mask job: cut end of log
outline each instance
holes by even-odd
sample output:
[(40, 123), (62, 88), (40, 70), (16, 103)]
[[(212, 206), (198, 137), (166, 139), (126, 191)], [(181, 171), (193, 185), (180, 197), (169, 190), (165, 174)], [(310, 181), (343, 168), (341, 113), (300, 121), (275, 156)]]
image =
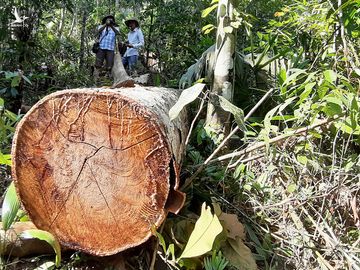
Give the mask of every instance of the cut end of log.
[[(164, 125), (159, 122), (159, 118), (146, 107), (118, 92), (109, 90), (103, 91), (85, 89), (61, 91), (48, 96), (33, 107), (18, 125), (14, 138), (12, 153), (13, 163), (13, 178), (22, 202), (31, 219), (38, 228), (49, 231), (55, 235), (64, 246), (100, 256), (111, 255), (144, 242), (151, 236), (151, 230), (161, 224), (166, 215), (165, 207), (170, 191), (170, 168), (173, 162), (172, 146), (165, 135)], [(184, 197), (178, 196), (182, 201), (170, 210), (175, 211), (182, 206)], [(132, 89), (125, 89), (130, 92), (136, 90)]]

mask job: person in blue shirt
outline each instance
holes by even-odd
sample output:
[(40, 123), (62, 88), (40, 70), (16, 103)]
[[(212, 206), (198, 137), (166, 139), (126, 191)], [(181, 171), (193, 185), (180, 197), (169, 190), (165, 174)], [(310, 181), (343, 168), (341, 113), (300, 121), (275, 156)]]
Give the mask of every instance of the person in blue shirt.
[(140, 28), (139, 27), (139, 21), (133, 18), (126, 21), (125, 22), (126, 26), (129, 28), (128, 39), (126, 42), (127, 49), (124, 55), (123, 56), (122, 61), (124, 66), (128, 71), (131, 75), (135, 70), (134, 69), (138, 59), (139, 53), (139, 49), (144, 46), (144, 37), (142, 32)]
[(99, 49), (97, 53), (96, 52), (96, 57), (95, 68), (98, 69), (102, 68), (105, 59), (106, 61), (106, 69), (109, 73), (112, 68), (114, 63), (115, 49), (115, 45), (117, 38), (120, 43), (119, 35), (120, 36), (118, 25), (116, 24), (114, 16), (110, 15), (102, 18), (102, 25), (98, 25), (97, 34), (99, 38)]

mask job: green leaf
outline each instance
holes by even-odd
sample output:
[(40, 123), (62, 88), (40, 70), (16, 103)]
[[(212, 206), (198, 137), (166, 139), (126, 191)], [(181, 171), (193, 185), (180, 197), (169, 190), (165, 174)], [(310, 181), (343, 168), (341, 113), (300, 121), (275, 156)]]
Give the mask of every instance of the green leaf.
[(22, 233), (21, 232), (20, 238), (27, 239), (32, 239), (34, 238), (45, 241), (50, 245), (51, 245), (55, 252), (56, 256), (55, 263), (56, 267), (60, 267), (61, 257), (61, 248), (59, 243), (55, 237), (50, 233), (46, 231), (34, 229), (30, 229), (32, 230), (27, 230)]
[(244, 121), (244, 115), (243, 110), (234, 105), (229, 101), (223, 97), (222, 96), (218, 96), (220, 105), (222, 109), (233, 114), (236, 122), (239, 127), (242, 131), (246, 131), (246, 127)]
[(337, 78), (337, 74), (332, 70), (327, 70), (323, 72), (325, 79), (326, 80), (331, 83), (335, 82)]
[(187, 89), (183, 90), (179, 98), (179, 99), (174, 106), (170, 109), (169, 114), (171, 120), (173, 120), (178, 117), (179, 114), (185, 106), (195, 100), (200, 94), (204, 88), (206, 84), (198, 83)]
[(183, 258), (187, 258), (196, 257), (204, 254), (211, 250), (215, 239), (217, 235), (221, 233), (223, 229), (221, 225), (217, 216), (212, 214), (210, 208), (204, 203), (202, 206), (201, 214), (195, 225), (194, 229), (190, 236), (186, 246), (182, 254), (179, 259)]
[(4, 200), (2, 206), (2, 222), (3, 228), (5, 231), (9, 229), (12, 225), (13, 224), (17, 214), (20, 207), (20, 203), (17, 195), (14, 183), (12, 182), (6, 191)]
[(11, 155), (9, 154), (2, 154), (0, 151), (0, 164), (5, 165), (11, 166), (12, 162), (11, 164)]
[(205, 31), (206, 30), (215, 28), (216, 27), (212, 24), (207, 24), (206, 26), (202, 27), (202, 31)]
[(164, 239), (162, 235), (156, 231), (155, 232), (156, 236), (158, 237), (160, 246), (162, 246), (164, 253), (166, 253), (166, 244)]
[(287, 192), (292, 193), (296, 191), (297, 187), (297, 185), (295, 184), (290, 184), (287, 188)]
[(228, 27), (224, 27), (224, 32), (227, 33), (232, 33), (234, 29), (233, 28), (232, 26), (226, 26)]
[(286, 79), (282, 85), (285, 86), (290, 85), (288, 84), (294, 83), (297, 79), (298, 76), (302, 74), (306, 74), (306, 71), (301, 69), (295, 69), (294, 68), (295, 72), (286, 78)]
[(218, 7), (218, 4), (215, 4), (211, 6), (202, 11), (201, 17), (204, 18), (208, 16), (212, 11)]
[(305, 90), (300, 94), (300, 98), (298, 102), (295, 104), (297, 105), (301, 104), (311, 93), (313, 89), (313, 88), (316, 84), (316, 82), (311, 82), (313, 83), (309, 83), (305, 85)]

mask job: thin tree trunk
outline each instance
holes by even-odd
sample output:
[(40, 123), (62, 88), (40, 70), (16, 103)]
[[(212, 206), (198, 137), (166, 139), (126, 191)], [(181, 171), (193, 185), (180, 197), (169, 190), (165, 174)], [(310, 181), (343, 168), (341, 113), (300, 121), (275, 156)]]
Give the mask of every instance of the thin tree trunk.
[(216, 95), (222, 96), (231, 102), (233, 95), (233, 75), (234, 63), (235, 41), (235, 29), (232, 29), (232, 32), (225, 32), (225, 28), (230, 26), (230, 22), (235, 18), (233, 14), (234, 10), (233, 0), (220, 0), (218, 10), (218, 24), (216, 42), (216, 51), (215, 49), (216, 61), (214, 71), (214, 76), (212, 90), (212, 102), (209, 102), (207, 111), (206, 126), (220, 135), (228, 133), (230, 124), (229, 122), (230, 114), (221, 109)]
[(76, 17), (77, 15), (76, 10), (76, 6), (75, 8), (75, 12), (74, 12), (70, 28), (68, 33), (68, 37), (71, 37), (72, 36), (75, 25)]
[(60, 20), (58, 30), (58, 37), (61, 38), (62, 36), (63, 31), (65, 23), (66, 13), (66, 8), (65, 6), (61, 9), (61, 13)]
[(79, 66), (81, 69), (84, 65), (85, 48), (86, 30), (86, 24), (88, 15), (86, 9), (83, 13), (82, 22), (81, 40), (80, 47), (80, 55), (79, 60), (80, 58), (79, 64)]
[(151, 36), (153, 29), (154, 10), (152, 8), (151, 13), (150, 17), (151, 15), (150, 22), (149, 31), (146, 47), (146, 67), (148, 67), (149, 60), (150, 48), (151, 40)]

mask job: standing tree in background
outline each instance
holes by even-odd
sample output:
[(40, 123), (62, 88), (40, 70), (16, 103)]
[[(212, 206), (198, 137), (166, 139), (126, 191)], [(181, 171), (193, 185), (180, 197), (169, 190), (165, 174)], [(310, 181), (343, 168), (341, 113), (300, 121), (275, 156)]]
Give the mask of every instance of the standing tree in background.
[(226, 112), (220, 107), (217, 95), (221, 96), (230, 101), (232, 101), (233, 95), (233, 84), (234, 64), (235, 42), (235, 29), (231, 25), (234, 20), (234, 0), (219, 0), (217, 12), (217, 23), (216, 46), (215, 53), (216, 61), (214, 69), (214, 74), (211, 92), (212, 93), (211, 100), (208, 104), (206, 122), (206, 128), (221, 136), (229, 132), (230, 122), (230, 114)]

